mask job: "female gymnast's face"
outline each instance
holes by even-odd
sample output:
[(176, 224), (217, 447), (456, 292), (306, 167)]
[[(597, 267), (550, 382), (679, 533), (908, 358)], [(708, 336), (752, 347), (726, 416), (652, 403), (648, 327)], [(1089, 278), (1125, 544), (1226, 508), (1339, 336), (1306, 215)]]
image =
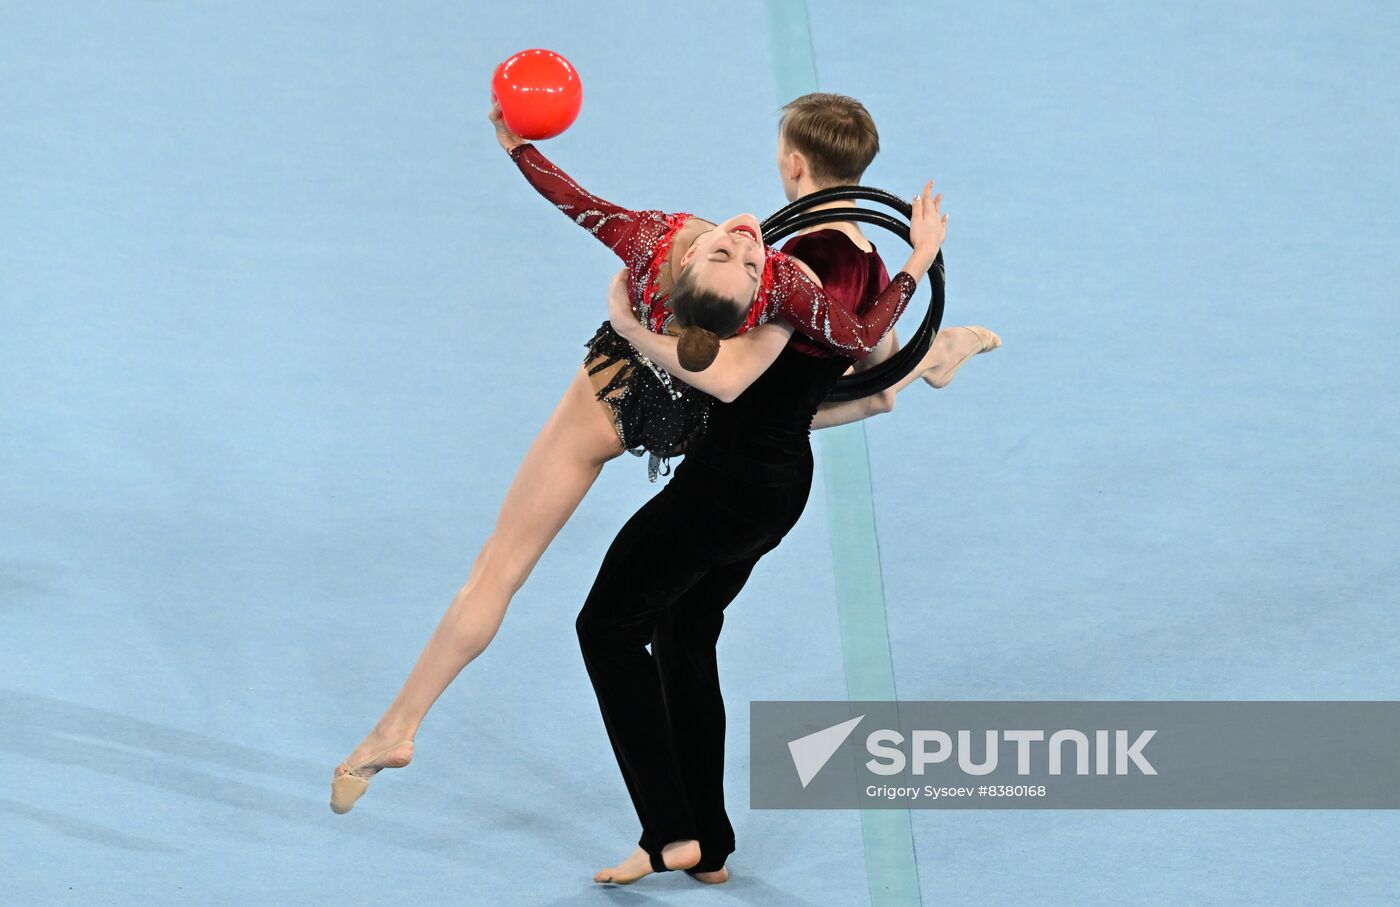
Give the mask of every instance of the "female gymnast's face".
[(734, 300), (746, 306), (752, 301), (758, 288), (766, 257), (758, 220), (752, 214), (740, 214), (725, 221), (696, 237), (680, 262), (698, 286)]

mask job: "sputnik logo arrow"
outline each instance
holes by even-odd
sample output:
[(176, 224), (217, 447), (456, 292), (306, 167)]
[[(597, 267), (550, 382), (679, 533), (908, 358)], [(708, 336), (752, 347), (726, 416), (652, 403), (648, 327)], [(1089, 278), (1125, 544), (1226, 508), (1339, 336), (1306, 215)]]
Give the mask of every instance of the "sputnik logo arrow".
[(788, 748), (802, 786), (805, 790), (809, 783), (820, 771), (865, 716), (861, 715), (857, 717), (788, 742)]

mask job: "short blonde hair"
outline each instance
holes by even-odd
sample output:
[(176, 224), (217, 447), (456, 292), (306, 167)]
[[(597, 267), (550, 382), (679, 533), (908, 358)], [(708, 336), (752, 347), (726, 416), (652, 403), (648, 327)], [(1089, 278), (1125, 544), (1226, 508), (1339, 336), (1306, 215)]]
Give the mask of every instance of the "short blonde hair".
[(804, 155), (810, 164), (814, 181), (820, 184), (857, 183), (879, 151), (879, 136), (873, 119), (863, 104), (851, 97), (828, 93), (811, 93), (801, 96), (784, 106), (780, 130), (790, 146)]

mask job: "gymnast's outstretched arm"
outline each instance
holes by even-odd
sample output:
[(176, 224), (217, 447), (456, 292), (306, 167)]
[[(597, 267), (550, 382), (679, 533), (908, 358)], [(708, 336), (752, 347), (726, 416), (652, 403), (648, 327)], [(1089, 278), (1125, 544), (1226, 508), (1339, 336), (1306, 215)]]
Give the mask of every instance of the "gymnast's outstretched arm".
[[(887, 413), (893, 410), (897, 392), (920, 378), (922, 373), (922, 368), (916, 368), (894, 385), (882, 391), (853, 400), (831, 403), (824, 403), (818, 408), (812, 423), (812, 429), (816, 430), (859, 421), (878, 414)], [(857, 362), (849, 373), (862, 372), (886, 360), (899, 349), (898, 337), (892, 328), (872, 353), (864, 359)]]
[(719, 353), (709, 367), (699, 373), (686, 370), (679, 363), (676, 336), (652, 333), (641, 324), (631, 306), (627, 294), (627, 273), (625, 269), (613, 277), (608, 294), (609, 316), (613, 328), (639, 352), (684, 382), (724, 402), (732, 402), (777, 359), (793, 333), (793, 326), (782, 320), (774, 320), (760, 325), (741, 335), (721, 341)]
[[(812, 429), (816, 430), (859, 421), (875, 415), (889, 412), (893, 409), (897, 391), (918, 379), (920, 372), (916, 369), (894, 386), (883, 391), (853, 400), (821, 404), (813, 418)], [(899, 346), (896, 332), (892, 329), (885, 336), (870, 355), (859, 361), (849, 370), (848, 374), (862, 372), (886, 360), (898, 350)]]
[(628, 263), (645, 244), (649, 227), (654, 229), (664, 225), (665, 217), (663, 212), (652, 210), (630, 210), (590, 193), (542, 154), (533, 144), (513, 134), (506, 126), (498, 103), (493, 102), (488, 118), (495, 128), (498, 142), (509, 155), (531, 186), (574, 222), (586, 230)]

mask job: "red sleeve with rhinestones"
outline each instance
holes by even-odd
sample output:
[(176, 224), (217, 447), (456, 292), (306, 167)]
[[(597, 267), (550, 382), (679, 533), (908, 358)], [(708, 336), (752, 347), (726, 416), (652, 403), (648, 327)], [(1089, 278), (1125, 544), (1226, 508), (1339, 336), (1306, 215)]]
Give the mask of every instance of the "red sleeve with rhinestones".
[(657, 229), (666, 229), (666, 215), (658, 210), (632, 211), (592, 195), (546, 158), (533, 144), (524, 143), (510, 150), (510, 155), (531, 185), (560, 210), (610, 248), (630, 267), (655, 244)]
[(786, 255), (775, 251), (772, 256), (774, 276), (773, 304), (777, 315), (790, 322), (798, 331), (838, 353), (860, 360), (872, 352), (905, 309), (917, 287), (917, 281), (907, 272), (899, 271), (860, 316), (835, 303)]

